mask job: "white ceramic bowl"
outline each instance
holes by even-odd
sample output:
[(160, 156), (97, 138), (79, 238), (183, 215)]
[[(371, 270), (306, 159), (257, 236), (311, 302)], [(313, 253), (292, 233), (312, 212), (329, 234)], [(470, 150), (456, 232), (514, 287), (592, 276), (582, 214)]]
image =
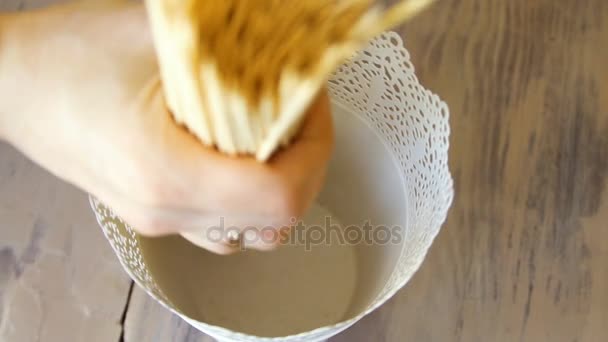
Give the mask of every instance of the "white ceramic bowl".
[(369, 46), (337, 71), (329, 84), (336, 130), (336, 150), (329, 169), (327, 183), (319, 197), (318, 204), (306, 217), (301, 240), (271, 253), (250, 252), (228, 257), (217, 256), (196, 247), (179, 237), (151, 239), (140, 237), (107, 207), (93, 198), (91, 202), (99, 222), (122, 264), (131, 277), (156, 300), (198, 329), (222, 341), (317, 341), (324, 340), (344, 330), (380, 306), (406, 284), (419, 267), (445, 219), (453, 197), (452, 181), (448, 167), (449, 127), (447, 106), (437, 97), (419, 84), (400, 37), (394, 33), (386, 33), (372, 42)]

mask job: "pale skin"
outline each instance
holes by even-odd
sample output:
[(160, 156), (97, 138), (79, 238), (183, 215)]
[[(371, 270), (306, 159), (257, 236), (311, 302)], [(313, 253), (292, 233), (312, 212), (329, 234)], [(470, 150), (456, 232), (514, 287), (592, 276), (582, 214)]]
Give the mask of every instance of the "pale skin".
[[(30, 12), (0, 15), (0, 138), (13, 145), (34, 161), (60, 178), (92, 194), (107, 204), (141, 234), (148, 236), (179, 234), (213, 253), (230, 254), (239, 250), (227, 241), (207, 240), (206, 229), (219, 224), (219, 217), (224, 217), (225, 226), (284, 228), (302, 215), (311, 205), (322, 186), (333, 145), (332, 124), (327, 94), (322, 92), (309, 111), (303, 128), (292, 145), (276, 154), (268, 164), (262, 164), (249, 157), (229, 157), (203, 145), (186, 130), (175, 124), (165, 104), (154, 49), (143, 5), (111, 0), (102, 4), (77, 2)], [(247, 248), (266, 250), (276, 248), (278, 240), (258, 239)]]

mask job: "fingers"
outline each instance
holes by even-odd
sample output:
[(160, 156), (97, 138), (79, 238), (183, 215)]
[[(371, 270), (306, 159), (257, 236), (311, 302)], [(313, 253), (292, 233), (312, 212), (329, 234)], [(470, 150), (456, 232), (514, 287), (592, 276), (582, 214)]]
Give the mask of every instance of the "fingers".
[(334, 146), (333, 125), (328, 94), (323, 90), (310, 109), (300, 133), (289, 147), (275, 156), (272, 161), (272, 165), (282, 174), (287, 175), (295, 192), (299, 194), (300, 201), (303, 206), (300, 210), (305, 211), (320, 191), (325, 179), (327, 165), (330, 159)]
[(161, 91), (160, 82), (157, 81), (142, 94), (141, 105), (137, 110), (140, 114), (140, 125), (144, 126), (141, 132), (146, 135), (142, 140), (148, 143), (135, 153), (149, 154), (148, 164), (153, 164), (153, 169), (148, 171), (148, 176), (157, 177), (150, 181), (167, 187), (161, 191), (162, 198), (154, 198), (150, 204), (171, 204), (190, 209), (199, 210), (223, 211), (227, 209), (236, 212), (247, 212), (264, 215), (273, 213), (256, 211), (265, 195), (272, 187), (272, 180), (266, 171), (266, 167), (249, 158), (232, 158), (204, 145), (184, 128), (177, 125), (166, 108)]
[(234, 227), (227, 229), (221, 229), (217, 227), (212, 228), (181, 232), (180, 235), (192, 243), (220, 255), (228, 255), (233, 254), (247, 250), (270, 251), (274, 250), (280, 246), (282, 237), (281, 230), (271, 227), (259, 228), (250, 226), (243, 228), (238, 228)]
[(239, 252), (239, 248), (233, 244), (227, 243), (219, 243), (210, 241), (205, 235), (204, 233), (200, 232), (189, 231), (179, 234), (184, 238), (190, 242), (213, 253), (221, 255), (229, 255), (234, 254)]
[[(290, 147), (281, 152), (267, 164), (262, 164), (249, 157), (230, 157), (204, 145), (185, 129), (175, 124), (171, 116), (167, 111), (161, 93), (160, 82), (150, 89), (146, 106), (140, 110), (147, 115), (142, 118), (142, 125), (148, 125), (145, 130), (150, 146), (145, 146), (137, 152), (164, 156), (156, 162), (155, 169), (146, 171), (146, 177), (157, 177), (149, 181), (152, 187), (161, 187), (147, 204), (160, 205), (171, 205), (196, 211), (227, 212), (240, 213), (252, 216), (275, 217), (285, 220), (300, 215), (321, 183), (325, 167), (330, 155), (333, 142), (331, 117), (327, 95), (323, 93), (311, 108), (301, 133)], [(300, 194), (301, 190), (306, 190), (305, 197)], [(155, 120), (150, 120), (150, 116), (154, 116)]]
[[(137, 116), (127, 119), (140, 126), (141, 136), (134, 137), (130, 145), (132, 149), (124, 157), (124, 169), (131, 170), (129, 181), (123, 187), (131, 192), (118, 194), (131, 200), (115, 200), (123, 210), (126, 219), (139, 233), (149, 236), (180, 234), (192, 243), (219, 254), (231, 254), (242, 248), (265, 250), (274, 249), (279, 243), (278, 232), (281, 227), (289, 226), (293, 220), (303, 215), (319, 192), (325, 177), (325, 170), (333, 148), (333, 130), (328, 95), (323, 91), (309, 110), (301, 131), (290, 146), (279, 152), (266, 164), (262, 164), (251, 157), (230, 157), (204, 145), (185, 129), (175, 123), (164, 102), (160, 82), (157, 78), (142, 92), (135, 111)], [(225, 227), (238, 227), (241, 233), (252, 234), (249, 228), (253, 227), (258, 232), (242, 240), (239, 246), (234, 246), (224, 238), (211, 238), (208, 234), (221, 220)], [(142, 159), (134, 160), (132, 156), (137, 156)]]
[[(192, 170), (201, 170), (201, 174), (211, 175), (204, 178), (199, 178), (198, 186), (201, 190), (193, 200), (219, 206), (214, 210), (229, 207), (238, 212), (244, 211), (252, 215), (286, 217), (299, 216), (318, 191), (323, 180), (325, 170), (333, 149), (333, 126), (330, 110), (329, 99), (326, 93), (322, 92), (309, 111), (303, 125), (302, 130), (291, 145), (281, 151), (267, 164), (261, 164), (252, 158), (233, 158), (201, 146), (197, 141), (189, 141), (194, 150), (184, 157), (184, 162), (193, 161)], [(205, 196), (209, 194), (213, 194), (212, 199)], [(194, 139), (190, 136), (183, 139)]]
[(333, 145), (334, 136), (333, 135), (333, 123), (331, 113), (331, 105), (329, 96), (327, 90), (323, 89), (318, 95), (308, 111), (307, 115), (300, 133), (297, 137), (295, 142), (302, 141), (309, 141), (311, 140), (318, 141)]
[(160, 237), (168, 235), (178, 234), (196, 245), (217, 254), (224, 255), (232, 254), (247, 249), (266, 251), (275, 249), (280, 244), (279, 233), (280, 225), (276, 224), (270, 220), (261, 220), (257, 218), (249, 218), (227, 217), (219, 215), (201, 215), (194, 212), (182, 210), (172, 210), (157, 208), (151, 208), (136, 204), (129, 200), (112, 193), (102, 192), (95, 195), (104, 203), (110, 203), (114, 212), (126, 222), (133, 229), (141, 235), (149, 237)]

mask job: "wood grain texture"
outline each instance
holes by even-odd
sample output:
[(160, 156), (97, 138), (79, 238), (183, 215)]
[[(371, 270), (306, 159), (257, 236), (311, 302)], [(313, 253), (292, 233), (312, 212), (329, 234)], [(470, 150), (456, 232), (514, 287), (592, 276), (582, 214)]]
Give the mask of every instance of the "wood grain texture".
[(455, 179), (456, 199), (447, 222), (422, 269), (405, 289), (384, 308), (341, 336), (336, 341), (604, 341), (608, 338), (608, 220), (608, 191), (605, 186), (608, 170), (608, 2), (601, 0), (511, 0), (507, 1), (445, 0), (401, 29), (422, 83), (440, 95), (450, 104), (452, 132), (450, 163)]
[(61, 182), (33, 164), (7, 145), (0, 143), (0, 341), (13, 342), (58, 341), (118, 341), (122, 331), (120, 321), (124, 308), (130, 281), (120, 267), (115, 256), (100, 230), (91, 211), (85, 194)]
[(201, 342), (214, 342), (215, 340), (200, 332), (172, 313), (153, 300), (142, 290), (136, 287), (134, 290), (130, 303), (125, 322), (125, 342), (152, 341)]
[[(420, 271), (388, 304), (333, 340), (338, 341), (467, 341), (597, 342), (608, 339), (608, 130), (608, 0), (443, 0), (401, 29), (422, 83), (442, 97), (450, 105), (452, 132), (450, 161), (457, 193), (449, 218)], [(41, 341), (68, 341), (76, 326), (80, 334), (101, 333), (100, 341), (118, 340), (120, 312), (128, 294), (128, 283), (91, 220), (80, 193), (52, 179), (4, 145), (0, 149), (0, 308), (0, 321), (28, 322), (37, 329), (0, 330), (0, 341), (31, 341), (37, 331), (50, 332)], [(211, 341), (166, 311), (135, 287), (126, 316), (125, 341), (169, 341), (204, 342)], [(91, 313), (78, 304), (93, 294), (77, 295), (88, 286), (102, 280), (115, 290), (97, 288), (108, 301)], [(61, 316), (36, 303), (65, 303), (69, 316)], [(36, 284), (39, 292), (33, 293), (25, 286), (19, 295), (14, 295), (15, 284)], [(104, 270), (103, 276), (87, 273), (82, 264)], [(37, 308), (37, 314), (26, 318), (20, 315), (29, 307)], [(43, 282), (58, 275), (66, 281), (59, 284)], [(8, 3), (18, 4), (25, 1), (0, 0), (0, 9)], [(91, 248), (95, 248), (96, 259), (89, 258)]]

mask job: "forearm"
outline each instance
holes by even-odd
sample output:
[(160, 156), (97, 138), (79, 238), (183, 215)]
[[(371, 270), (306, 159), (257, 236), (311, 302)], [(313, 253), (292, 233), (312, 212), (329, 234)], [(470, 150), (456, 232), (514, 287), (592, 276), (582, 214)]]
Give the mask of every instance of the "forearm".
[[(26, 126), (32, 123), (41, 122), (49, 111), (57, 106), (49, 102), (49, 98), (56, 92), (58, 88), (56, 83), (57, 75), (51, 73), (44, 68), (55, 69), (59, 66), (47, 65), (49, 60), (54, 60), (54, 56), (63, 49), (54, 42), (57, 37), (55, 27), (59, 26), (62, 19), (67, 20), (60, 12), (67, 5), (59, 5), (37, 10), (9, 13), (0, 15), (0, 139), (16, 144), (21, 137), (26, 133)], [(70, 62), (64, 59), (63, 67), (67, 68)]]
[(8, 101), (8, 85), (10, 77), (7, 73), (6, 66), (7, 55), (10, 48), (9, 43), (10, 39), (9, 35), (11, 19), (11, 15), (4, 14), (0, 14), (0, 141), (5, 140), (7, 135), (6, 133), (7, 127), (8, 116), (10, 112)]
[(40, 116), (40, 110), (49, 110), (47, 96), (54, 91), (45, 80), (46, 74), (43, 69), (47, 59), (58, 50), (52, 42), (55, 27), (59, 25), (61, 19), (65, 20), (65, 15), (56, 15), (69, 6), (60, 4), (37, 10), (0, 14), (0, 139), (13, 143), (15, 139), (24, 133), (23, 129), (26, 121), (32, 115)]
[(26, 14), (4, 14), (0, 15), (0, 140), (10, 140), (13, 135), (12, 131), (18, 128), (21, 120), (20, 113), (26, 101), (28, 92), (26, 83), (25, 85), (27, 69), (23, 59), (23, 41), (24, 37), (21, 31), (23, 31), (21, 21)]
[[(151, 41), (146, 30), (139, 29), (145, 25), (145, 12), (137, 4), (127, 5), (119, 1), (97, 2), (76, 1), (52, 6), (39, 10), (0, 15), (0, 140), (6, 140), (14, 144), (27, 133), (26, 121), (37, 126), (45, 126), (42, 122), (57, 113), (91, 111), (93, 103), (101, 101), (97, 85), (88, 80), (108, 79), (114, 82), (113, 89), (125, 86), (124, 82), (147, 81), (148, 69), (155, 66)], [(119, 57), (122, 64), (137, 60), (137, 67), (118, 77), (104, 70), (111, 68), (107, 60)], [(93, 55), (105, 55), (105, 59), (89, 58)], [(118, 44), (124, 45), (125, 49), (115, 49)]]

